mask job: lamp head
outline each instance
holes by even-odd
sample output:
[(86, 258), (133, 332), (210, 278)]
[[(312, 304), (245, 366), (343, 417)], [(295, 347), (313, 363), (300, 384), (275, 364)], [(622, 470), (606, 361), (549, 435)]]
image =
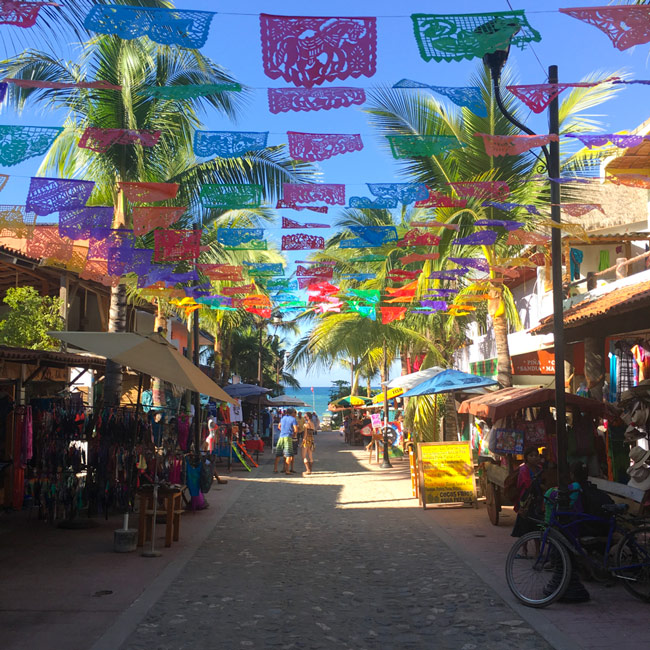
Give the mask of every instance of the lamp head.
[(484, 39), (488, 39), (492, 51), (487, 53), (483, 57), (483, 62), (489, 68), (493, 80), (498, 81), (504, 68), (509, 55), (512, 39), (521, 29), (520, 23), (514, 18), (509, 18), (497, 17), (477, 27), (474, 32), (481, 35)]

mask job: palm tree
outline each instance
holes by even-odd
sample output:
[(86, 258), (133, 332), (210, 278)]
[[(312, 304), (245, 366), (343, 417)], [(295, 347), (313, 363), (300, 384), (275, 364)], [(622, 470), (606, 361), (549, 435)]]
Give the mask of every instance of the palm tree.
[[(233, 159), (217, 159), (198, 163), (192, 148), (193, 131), (201, 127), (200, 113), (210, 108), (234, 119), (245, 101), (241, 93), (216, 92), (203, 97), (172, 99), (151, 96), (147, 90), (155, 86), (183, 86), (197, 84), (235, 83), (234, 79), (221, 67), (197, 51), (159, 45), (146, 39), (123, 40), (117, 37), (100, 35), (84, 42), (78, 62), (64, 62), (45, 52), (31, 50), (0, 64), (4, 75), (22, 79), (70, 82), (104, 80), (122, 87), (122, 91), (79, 89), (55, 90), (12, 87), (10, 99), (19, 111), (29, 100), (49, 111), (54, 110), (65, 112), (65, 129), (44, 160), (38, 173), (70, 178), (88, 178), (97, 182), (91, 204), (115, 206), (115, 226), (130, 225), (130, 209), (117, 184), (122, 181), (180, 183), (177, 199), (166, 201), (167, 205), (188, 206), (190, 215), (186, 223), (207, 223), (221, 213), (201, 208), (199, 196), (202, 185), (208, 183), (255, 183), (263, 185), (267, 198), (278, 197), (282, 182), (297, 182), (310, 176), (310, 166), (292, 161), (286, 156), (282, 147), (271, 147)], [(155, 147), (113, 145), (103, 154), (78, 147), (78, 139), (85, 127), (96, 127), (161, 131), (160, 140)], [(109, 331), (124, 331), (126, 327), (126, 285), (122, 283), (111, 290)], [(108, 404), (118, 401), (121, 390), (121, 368), (111, 363), (106, 367), (105, 398)], [(145, 5), (167, 7), (172, 3), (150, 0)]]
[[(489, 71), (483, 66), (470, 84), (479, 87), (487, 110), (486, 117), (479, 117), (466, 108), (451, 112), (434, 98), (421, 92), (406, 95), (401, 89), (378, 88), (370, 93), (366, 110), (370, 115), (370, 122), (381, 136), (399, 135), (454, 136), (461, 147), (427, 157), (408, 157), (399, 161), (400, 174), (409, 180), (425, 183), (430, 189), (447, 194), (451, 191), (449, 183), (475, 181), (505, 181), (511, 189), (510, 202), (541, 207), (548, 204), (549, 197), (542, 184), (529, 182), (539, 171), (539, 157), (531, 151), (516, 156), (494, 157), (487, 155), (481, 139), (474, 136), (477, 132), (495, 135), (518, 135), (518, 131), (501, 113), (495, 102)], [(497, 276), (494, 267), (508, 264), (521, 253), (521, 247), (507, 246), (502, 233), (494, 246), (456, 246), (451, 243), (459, 234), (446, 229), (440, 229), (440, 269), (450, 257), (472, 257), (486, 259), (490, 268), (489, 279), (479, 282), (470, 282), (455, 300), (459, 305), (470, 295), (489, 295), (488, 309), (493, 323), (498, 360), (498, 381), (503, 386), (512, 386), (511, 364), (507, 337), (510, 327), (520, 327), (512, 295)], [(589, 88), (574, 88), (562, 102), (560, 113), (561, 132), (588, 132), (597, 129), (598, 123), (584, 112), (611, 98), (620, 88), (605, 84)], [(470, 235), (475, 219), (515, 219), (524, 223), (524, 230), (536, 229), (534, 218), (525, 209), (507, 210), (483, 206), (483, 198), (470, 198), (466, 209), (440, 208), (431, 211), (437, 221), (459, 225), (461, 236)], [(578, 169), (589, 159), (603, 154), (585, 150), (564, 155), (563, 162), (564, 169)], [(511, 95), (503, 99), (507, 109), (520, 120), (524, 119)], [(610, 75), (597, 74), (584, 80), (590, 82)], [(515, 82), (506, 72), (504, 80), (506, 84)], [(453, 326), (454, 317), (450, 316), (448, 326)]]

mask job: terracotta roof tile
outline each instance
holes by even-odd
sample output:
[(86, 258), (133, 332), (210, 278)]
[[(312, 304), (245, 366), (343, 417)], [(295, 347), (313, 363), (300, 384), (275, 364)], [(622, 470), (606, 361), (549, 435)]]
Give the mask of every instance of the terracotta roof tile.
[[(637, 308), (640, 303), (646, 302), (650, 304), (650, 281), (645, 281), (616, 289), (604, 295), (585, 300), (564, 311), (564, 322), (565, 328), (577, 327), (605, 315), (609, 316), (627, 312)], [(552, 332), (553, 324), (553, 315), (543, 318), (537, 327), (531, 329), (531, 334), (543, 334)]]

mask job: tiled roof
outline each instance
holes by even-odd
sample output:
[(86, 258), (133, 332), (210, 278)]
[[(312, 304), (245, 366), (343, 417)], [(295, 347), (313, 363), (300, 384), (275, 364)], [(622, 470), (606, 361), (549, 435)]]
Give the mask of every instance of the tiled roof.
[(0, 360), (17, 363), (38, 364), (42, 366), (63, 367), (86, 367), (100, 370), (105, 367), (106, 361), (104, 358), (90, 355), (56, 351), (36, 350), (0, 345)]
[[(598, 297), (587, 299), (575, 305), (564, 311), (564, 324), (566, 328), (577, 327), (605, 315), (610, 316), (627, 312), (638, 308), (642, 302), (650, 304), (650, 281), (644, 281), (639, 283), (627, 285)], [(531, 330), (531, 334), (543, 334), (552, 332), (553, 324), (553, 315), (543, 318), (539, 325)]]

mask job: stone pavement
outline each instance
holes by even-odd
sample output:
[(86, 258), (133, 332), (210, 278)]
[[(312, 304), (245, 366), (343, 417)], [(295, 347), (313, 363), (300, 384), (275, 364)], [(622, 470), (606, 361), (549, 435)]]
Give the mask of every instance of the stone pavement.
[(272, 474), (272, 465), (263, 465), (228, 512), (142, 620), (129, 620), (128, 612), (94, 648), (117, 648), (126, 629), (136, 626), (122, 647), (126, 650), (167, 650), (216, 646), (226, 648), (336, 649), (431, 648), (462, 650), (489, 648), (530, 650), (552, 647), (434, 534), (407, 491), (406, 462), (397, 460), (396, 469), (368, 471), (366, 454), (343, 445), (337, 433), (317, 436), (316, 473), (309, 477)]

